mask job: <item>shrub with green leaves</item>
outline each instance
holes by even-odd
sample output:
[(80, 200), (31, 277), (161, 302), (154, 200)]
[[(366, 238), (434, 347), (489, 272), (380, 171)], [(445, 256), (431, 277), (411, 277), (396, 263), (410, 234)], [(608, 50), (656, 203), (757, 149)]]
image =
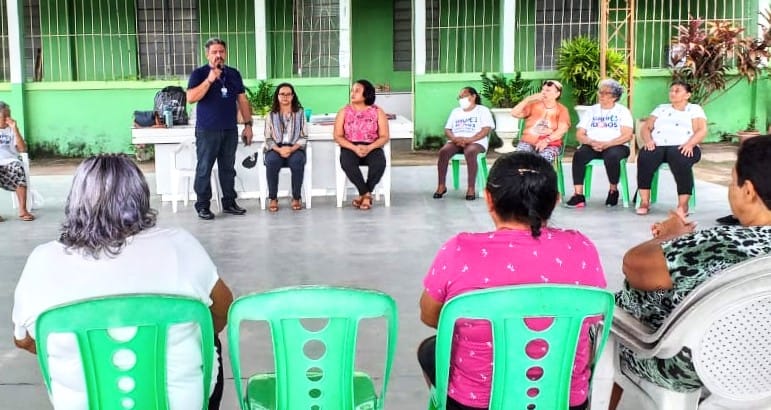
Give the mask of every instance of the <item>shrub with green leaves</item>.
[[(558, 52), (556, 65), (560, 78), (564, 84), (571, 86), (577, 105), (591, 105), (596, 103), (598, 85), (600, 80), (600, 49), (598, 41), (584, 36), (579, 36), (562, 42)], [(608, 77), (612, 78), (627, 86), (627, 67), (623, 56), (615, 50), (608, 49), (606, 55), (606, 69)]]

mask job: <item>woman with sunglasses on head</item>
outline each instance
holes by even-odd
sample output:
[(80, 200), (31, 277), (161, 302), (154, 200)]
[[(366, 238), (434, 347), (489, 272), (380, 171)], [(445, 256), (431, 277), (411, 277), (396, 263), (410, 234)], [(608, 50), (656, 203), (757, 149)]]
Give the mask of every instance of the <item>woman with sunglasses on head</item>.
[(570, 208), (580, 208), (586, 206), (586, 201), (583, 190), (586, 165), (594, 159), (603, 159), (609, 182), (609, 190), (605, 205), (609, 207), (617, 206), (619, 197), (618, 186), (621, 172), (620, 161), (630, 156), (629, 142), (632, 138), (633, 128), (633, 116), (627, 108), (617, 103), (624, 91), (623, 87), (615, 80), (606, 78), (599, 83), (598, 92), (598, 103), (590, 107), (577, 124), (576, 138), (581, 145), (576, 151), (573, 157), (572, 172), (575, 192), (565, 205)]
[(551, 162), (555, 161), (560, 155), (563, 137), (570, 127), (570, 117), (567, 108), (558, 102), (563, 88), (560, 82), (553, 80), (549, 80), (543, 83), (541, 92), (525, 98), (511, 110), (513, 117), (525, 119), (525, 126), (520, 141), (516, 147), (518, 151), (536, 152), (541, 156)]
[(468, 184), (465, 200), (476, 200), (476, 189), (475, 185), (478, 168), (477, 161), (477, 155), (487, 149), (490, 131), (496, 127), (490, 110), (481, 104), (481, 98), (473, 87), (465, 87), (460, 90), (458, 98), (459, 106), (453, 109), (445, 125), (445, 135), (449, 141), (440, 149), (437, 166), (438, 174), (438, 186), (432, 197), (436, 199), (442, 198), (447, 191), (446, 184), (447, 168), (452, 156), (458, 153), (463, 153), (467, 164)]
[(274, 213), (279, 209), (277, 197), (279, 172), (282, 167), (289, 167), (291, 171), (291, 187), (292, 195), (291, 206), (292, 210), (302, 210), (301, 197), (301, 189), (303, 181), (306, 158), (305, 150), (308, 132), (303, 108), (292, 85), (288, 83), (282, 83), (277, 86), (273, 96), (272, 108), (265, 122), (264, 136), (265, 134), (264, 157), (268, 185), (269, 211)]

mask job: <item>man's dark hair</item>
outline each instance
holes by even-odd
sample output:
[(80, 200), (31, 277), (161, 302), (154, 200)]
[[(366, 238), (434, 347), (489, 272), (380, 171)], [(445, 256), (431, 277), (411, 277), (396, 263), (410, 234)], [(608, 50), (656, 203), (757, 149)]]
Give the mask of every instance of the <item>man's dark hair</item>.
[(205, 48), (208, 52), (209, 47), (212, 45), (219, 44), (223, 46), (225, 48), (227, 48), (226, 43), (225, 41), (221, 39), (216, 37), (211, 37), (213, 38), (208, 39), (205, 44)]
[(737, 182), (740, 187), (748, 180), (752, 182), (756, 191), (765, 204), (768, 209), (771, 210), (771, 179), (769, 176), (768, 168), (771, 163), (771, 135), (764, 135), (751, 138), (743, 142), (739, 149), (735, 166), (737, 177)]

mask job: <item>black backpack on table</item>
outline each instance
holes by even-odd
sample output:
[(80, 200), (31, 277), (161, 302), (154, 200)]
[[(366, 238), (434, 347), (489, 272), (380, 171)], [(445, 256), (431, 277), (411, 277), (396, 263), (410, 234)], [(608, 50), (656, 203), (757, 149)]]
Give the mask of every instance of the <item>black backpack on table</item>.
[(186, 92), (182, 87), (176, 86), (167, 86), (156, 93), (154, 100), (154, 111), (156, 111), (161, 119), (163, 118), (163, 114), (166, 109), (170, 109), (172, 113), (173, 125), (188, 125), (188, 115), (186, 109)]

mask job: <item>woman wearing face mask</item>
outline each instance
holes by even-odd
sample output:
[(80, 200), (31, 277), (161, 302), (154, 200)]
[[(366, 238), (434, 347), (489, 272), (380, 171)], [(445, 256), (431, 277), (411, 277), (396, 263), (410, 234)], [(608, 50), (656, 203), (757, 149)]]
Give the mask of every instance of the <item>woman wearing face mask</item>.
[(465, 200), (476, 200), (475, 184), (477, 171), (477, 155), (487, 149), (489, 133), (495, 127), (492, 115), (488, 108), (481, 105), (481, 98), (473, 87), (465, 87), (460, 90), (458, 101), (460, 106), (452, 111), (445, 125), (445, 135), (448, 141), (440, 151), (437, 165), (438, 173), (438, 185), (432, 197), (436, 199), (442, 198), (447, 191), (446, 182), (447, 169), (451, 157), (457, 153), (463, 153), (467, 164), (468, 184)]

